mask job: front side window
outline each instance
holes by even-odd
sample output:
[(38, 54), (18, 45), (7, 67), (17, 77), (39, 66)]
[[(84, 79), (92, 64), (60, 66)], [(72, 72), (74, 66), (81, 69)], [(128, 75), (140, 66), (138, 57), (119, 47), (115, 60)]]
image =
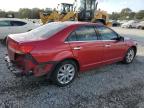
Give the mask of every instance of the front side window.
[(0, 27), (11, 26), (10, 21), (0, 21)]
[(81, 27), (80, 27), (76, 30), (72, 32), (68, 38), (68, 41), (88, 41), (97, 40), (97, 38), (95, 30), (93, 26), (83, 26)]
[(25, 22), (19, 21), (11, 21), (12, 26), (22, 26), (26, 24)]
[(116, 40), (117, 38), (117, 34), (115, 32), (108, 28), (103, 26), (99, 26), (98, 28), (97, 26), (97, 29), (100, 35), (102, 40)]

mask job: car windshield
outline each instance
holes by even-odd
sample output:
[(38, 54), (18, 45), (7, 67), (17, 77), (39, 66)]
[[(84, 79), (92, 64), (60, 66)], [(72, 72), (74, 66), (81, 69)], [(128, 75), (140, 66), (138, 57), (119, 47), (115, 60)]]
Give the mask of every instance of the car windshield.
[(39, 39), (43, 39), (48, 38), (53, 35), (67, 27), (68, 25), (64, 23), (55, 22), (49, 23), (40, 27), (30, 31), (28, 33), (32, 35), (28, 35), (32, 37), (28, 37), (30, 38), (34, 38), (37, 37)]

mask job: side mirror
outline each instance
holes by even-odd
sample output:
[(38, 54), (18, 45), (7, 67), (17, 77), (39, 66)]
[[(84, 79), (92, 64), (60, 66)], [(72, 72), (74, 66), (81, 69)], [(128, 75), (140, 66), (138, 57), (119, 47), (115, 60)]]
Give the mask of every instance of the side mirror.
[(120, 36), (117, 38), (117, 41), (124, 41), (124, 37)]

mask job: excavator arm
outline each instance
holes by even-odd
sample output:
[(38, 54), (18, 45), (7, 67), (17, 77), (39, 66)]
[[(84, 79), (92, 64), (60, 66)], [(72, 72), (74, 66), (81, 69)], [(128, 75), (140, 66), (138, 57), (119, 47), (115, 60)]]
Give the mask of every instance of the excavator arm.
[(63, 21), (61, 22), (66, 21), (71, 21), (76, 20), (77, 16), (75, 12), (73, 11), (69, 12), (67, 14), (62, 17), (60, 21)]

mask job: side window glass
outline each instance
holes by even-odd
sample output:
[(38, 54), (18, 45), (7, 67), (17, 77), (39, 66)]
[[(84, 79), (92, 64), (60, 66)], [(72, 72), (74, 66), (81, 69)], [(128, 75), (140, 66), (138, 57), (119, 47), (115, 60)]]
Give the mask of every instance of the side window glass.
[(22, 26), (26, 24), (25, 22), (17, 21), (11, 21), (12, 26)]
[(77, 37), (75, 32), (72, 32), (68, 38), (68, 41), (77, 41)]
[(103, 41), (104, 40), (113, 40), (117, 39), (117, 34), (110, 29), (106, 27), (102, 26), (100, 26), (96, 28), (100, 34)]
[(0, 27), (11, 26), (10, 22), (8, 21), (0, 21)]
[(76, 31), (76, 33), (78, 41), (86, 41), (97, 40), (97, 38), (95, 30), (93, 26), (85, 26), (78, 28)]

